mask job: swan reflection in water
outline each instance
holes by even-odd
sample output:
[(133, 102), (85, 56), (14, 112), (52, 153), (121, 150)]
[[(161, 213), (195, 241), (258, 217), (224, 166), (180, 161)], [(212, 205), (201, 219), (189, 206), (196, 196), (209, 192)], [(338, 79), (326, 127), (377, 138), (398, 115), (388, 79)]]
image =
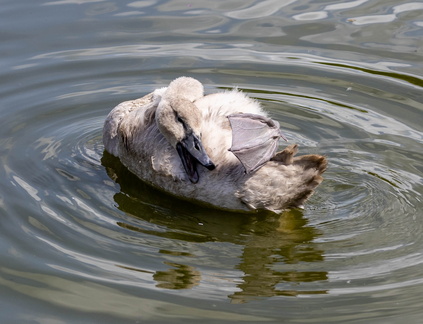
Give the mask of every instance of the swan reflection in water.
[[(123, 166), (118, 159), (105, 152), (102, 161), (110, 178), (120, 185), (121, 191), (115, 194), (114, 199), (119, 209), (125, 213), (161, 227), (159, 230), (147, 229), (129, 224), (123, 220), (118, 222), (119, 226), (132, 231), (169, 239), (195, 243), (219, 242), (235, 244), (242, 247), (239, 264), (234, 267), (244, 273), (238, 278), (231, 278), (238, 288), (228, 296), (232, 303), (243, 303), (260, 298), (276, 296), (292, 296), (328, 293), (319, 287), (329, 279), (326, 271), (314, 270), (324, 259), (324, 252), (313, 242), (320, 234), (318, 230), (308, 225), (302, 211), (297, 209), (286, 211), (279, 215), (265, 212), (252, 215), (226, 212), (202, 207), (170, 196), (142, 182)], [(190, 289), (200, 285), (203, 275), (198, 268), (183, 262), (187, 257), (195, 258), (195, 255), (185, 252), (161, 249), (159, 253), (169, 255), (181, 262), (163, 261), (168, 270), (153, 270), (152, 274), (158, 289)], [(315, 283), (311, 290), (309, 283)], [(313, 268), (313, 261), (317, 266)], [(199, 224), (208, 224), (200, 227)], [(168, 228), (165, 232), (162, 227)]]

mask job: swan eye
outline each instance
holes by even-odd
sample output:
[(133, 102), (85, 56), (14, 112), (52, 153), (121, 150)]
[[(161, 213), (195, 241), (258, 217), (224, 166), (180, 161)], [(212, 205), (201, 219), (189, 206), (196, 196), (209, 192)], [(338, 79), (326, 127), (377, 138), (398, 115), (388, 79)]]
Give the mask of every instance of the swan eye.
[(177, 121), (181, 124), (182, 124), (183, 127), (186, 132), (188, 128), (189, 128), (185, 122), (181, 117), (177, 116)]

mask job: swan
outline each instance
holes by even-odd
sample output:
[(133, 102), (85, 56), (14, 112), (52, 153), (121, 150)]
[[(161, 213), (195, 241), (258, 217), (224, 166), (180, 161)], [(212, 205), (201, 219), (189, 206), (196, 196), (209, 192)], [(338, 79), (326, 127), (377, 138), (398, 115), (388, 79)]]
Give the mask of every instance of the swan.
[[(179, 77), (171, 82), (167, 87), (160, 88), (141, 98), (120, 103), (107, 115), (103, 129), (103, 142), (106, 151), (115, 156), (134, 174), (142, 180), (175, 196), (228, 210), (248, 212), (260, 210), (266, 210), (278, 213), (286, 209), (303, 205), (323, 179), (321, 175), (327, 168), (327, 159), (320, 155), (307, 155), (294, 157), (298, 150), (298, 145), (290, 145), (280, 152), (275, 153), (280, 132), (278, 123), (270, 119), (257, 101), (237, 90), (228, 91), (205, 95), (203, 85), (196, 79), (189, 77)], [(272, 142), (274, 149), (265, 148), (258, 152), (243, 151), (243, 137), (250, 137), (249, 142), (264, 136), (263, 141)], [(252, 128), (248, 128), (239, 136), (235, 128), (245, 123), (259, 123), (265, 130), (256, 134)], [(234, 146), (241, 146), (237, 151), (243, 153), (237, 155)], [(253, 165), (248, 165), (250, 161), (259, 161)], [(239, 137), (235, 144), (235, 134)]]

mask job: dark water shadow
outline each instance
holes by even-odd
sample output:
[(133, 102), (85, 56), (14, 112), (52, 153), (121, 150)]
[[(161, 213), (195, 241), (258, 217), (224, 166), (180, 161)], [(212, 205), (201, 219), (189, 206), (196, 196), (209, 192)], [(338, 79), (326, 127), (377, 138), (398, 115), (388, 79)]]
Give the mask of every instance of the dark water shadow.
[[(326, 294), (327, 290), (321, 289), (304, 290), (291, 288), (303, 283), (318, 282), (326, 283), (328, 276), (326, 271), (314, 270), (320, 262), (324, 260), (324, 252), (312, 241), (321, 234), (317, 229), (309, 225), (301, 210), (296, 209), (284, 212), (279, 215), (268, 212), (259, 212), (251, 214), (218, 210), (180, 199), (154, 188), (140, 180), (133, 174), (116, 158), (105, 152), (101, 161), (111, 179), (120, 185), (121, 189), (113, 198), (120, 210), (133, 217), (160, 226), (160, 229), (147, 229), (123, 220), (118, 222), (119, 226), (133, 231), (164, 238), (196, 243), (211, 242), (226, 242), (243, 246), (239, 264), (235, 267), (244, 273), (237, 287), (239, 291), (233, 293), (228, 296), (233, 303), (243, 303), (259, 298), (277, 296), (297, 296), (303, 294)], [(169, 269), (157, 271), (153, 276), (159, 288), (172, 289), (190, 289), (200, 284), (201, 272), (193, 266), (181, 263), (165, 262)], [(161, 250), (160, 253), (173, 255), (190, 256), (180, 252)], [(315, 267), (310, 263), (316, 263)]]

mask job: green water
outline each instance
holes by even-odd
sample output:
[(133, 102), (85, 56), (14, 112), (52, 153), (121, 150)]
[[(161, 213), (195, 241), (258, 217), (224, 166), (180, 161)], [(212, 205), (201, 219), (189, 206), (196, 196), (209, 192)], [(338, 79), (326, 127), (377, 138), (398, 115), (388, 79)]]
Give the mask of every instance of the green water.
[[(227, 323), (420, 323), (423, 313), (421, 298), (423, 291), (423, 128), (423, 3), (416, 1), (357, 0), (348, 2), (299, 0), (229, 1), (133, 1), (69, 0), (20, 2), (7, 0), (0, 7), (0, 310), (0, 323)], [(208, 209), (167, 196), (136, 179), (115, 159), (104, 153), (101, 140), (102, 124), (108, 112), (118, 103), (144, 95), (182, 75), (196, 77), (209, 93), (237, 87), (260, 101), (273, 118), (277, 120), (290, 143), (299, 143), (301, 154), (317, 153), (326, 155), (330, 163), (323, 182), (303, 210), (290, 210), (281, 215), (261, 214), (247, 216)]]

